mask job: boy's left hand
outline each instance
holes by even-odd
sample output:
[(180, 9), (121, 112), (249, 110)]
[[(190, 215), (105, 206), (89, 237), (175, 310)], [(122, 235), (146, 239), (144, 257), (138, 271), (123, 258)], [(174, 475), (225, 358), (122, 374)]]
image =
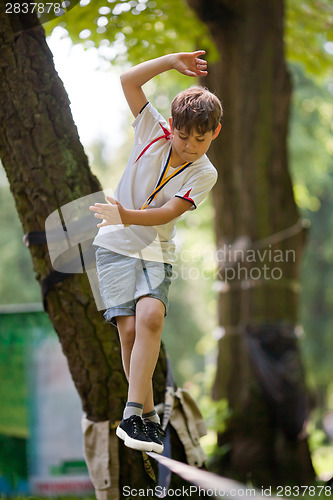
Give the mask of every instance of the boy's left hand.
[(124, 209), (118, 201), (108, 195), (106, 198), (109, 203), (105, 204), (100, 203), (96, 203), (92, 206), (88, 207), (90, 211), (95, 212), (94, 217), (104, 220), (105, 221), (98, 224), (97, 223), (97, 227), (103, 227), (109, 225), (116, 225), (122, 223), (122, 217)]
[(174, 54), (175, 60), (173, 66), (174, 69), (187, 76), (196, 77), (203, 76), (207, 76), (207, 62), (199, 57), (205, 54), (205, 50), (200, 50), (191, 53), (187, 53), (183, 52)]

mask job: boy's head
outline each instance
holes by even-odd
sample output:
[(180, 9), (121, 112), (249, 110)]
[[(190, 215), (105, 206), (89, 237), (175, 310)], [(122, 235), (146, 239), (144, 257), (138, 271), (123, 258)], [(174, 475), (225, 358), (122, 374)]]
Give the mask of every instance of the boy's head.
[(173, 159), (178, 162), (192, 162), (204, 155), (207, 151), (213, 139), (215, 139), (220, 132), (221, 126), (220, 122), (223, 112), (221, 103), (217, 97), (207, 89), (203, 87), (197, 86), (188, 89), (176, 95), (171, 104), (171, 125), (174, 137), (172, 145)]
[(199, 86), (195, 86), (181, 92), (175, 96), (171, 104), (172, 127), (179, 130), (183, 130), (188, 134), (195, 131), (203, 135), (207, 132), (215, 132), (219, 125), (222, 117), (223, 111), (221, 103), (217, 96), (204, 87)]

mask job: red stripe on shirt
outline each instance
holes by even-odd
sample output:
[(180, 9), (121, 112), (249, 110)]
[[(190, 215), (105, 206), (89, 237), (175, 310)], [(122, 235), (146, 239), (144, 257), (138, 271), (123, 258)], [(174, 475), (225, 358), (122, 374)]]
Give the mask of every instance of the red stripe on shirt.
[(192, 189), (192, 188), (182, 197), (185, 199), (191, 202), (195, 205), (194, 201), (189, 196)]

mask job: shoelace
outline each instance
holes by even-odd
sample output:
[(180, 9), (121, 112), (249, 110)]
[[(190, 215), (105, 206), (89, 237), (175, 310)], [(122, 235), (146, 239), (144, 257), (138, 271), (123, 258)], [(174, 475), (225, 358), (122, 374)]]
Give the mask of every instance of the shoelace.
[(133, 429), (135, 434), (144, 433), (145, 431), (145, 427), (143, 421), (136, 415), (132, 415), (129, 419), (133, 425)]
[(152, 435), (157, 438), (159, 438), (159, 436), (165, 437), (166, 435), (165, 431), (163, 429), (160, 425), (160, 424), (150, 421), (148, 421), (144, 423), (146, 430), (147, 434)]

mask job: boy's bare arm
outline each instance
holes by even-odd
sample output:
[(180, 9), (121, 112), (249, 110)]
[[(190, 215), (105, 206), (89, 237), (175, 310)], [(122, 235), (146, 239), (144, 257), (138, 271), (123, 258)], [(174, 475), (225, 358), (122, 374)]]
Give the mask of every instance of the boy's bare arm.
[(94, 206), (89, 207), (90, 210), (95, 212), (95, 217), (103, 220), (104, 222), (97, 224), (97, 227), (103, 227), (109, 225), (119, 224), (130, 225), (156, 226), (165, 224), (175, 219), (191, 208), (192, 203), (182, 198), (175, 197), (170, 200), (161, 207), (142, 210), (137, 210), (125, 209), (121, 204), (111, 197), (106, 198), (111, 202), (107, 204), (96, 203)]
[(199, 58), (206, 52), (202, 50), (189, 53), (184, 52), (180, 53), (170, 54), (151, 60), (139, 64), (133, 67), (121, 75), (121, 82), (126, 99), (135, 118), (147, 102), (147, 99), (142, 89), (144, 84), (159, 74), (174, 69), (185, 75), (193, 77), (203, 76), (207, 75), (207, 65), (206, 61)]

